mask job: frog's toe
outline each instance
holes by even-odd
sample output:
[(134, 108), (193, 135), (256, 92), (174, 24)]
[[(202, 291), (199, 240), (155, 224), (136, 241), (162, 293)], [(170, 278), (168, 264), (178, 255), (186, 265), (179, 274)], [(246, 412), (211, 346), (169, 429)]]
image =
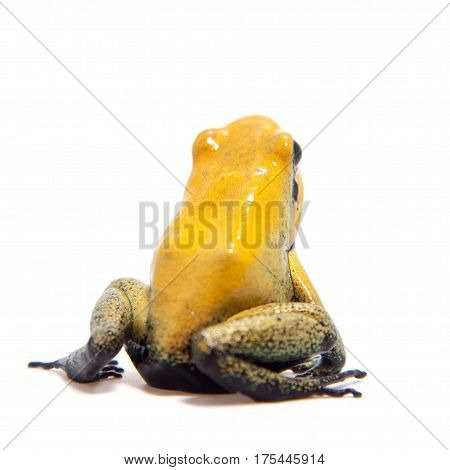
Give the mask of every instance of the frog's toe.
[[(359, 379), (365, 378), (364, 377), (368, 374), (364, 371), (358, 370), (359, 369), (356, 369), (352, 370), (348, 370), (337, 374), (338, 380), (336, 380), (336, 382), (345, 380), (345, 379), (353, 377)], [(304, 374), (300, 374), (295, 377), (297, 379), (302, 379), (304, 376)]]
[(112, 371), (104, 371), (102, 370), (96, 374), (96, 380), (108, 379), (109, 377), (116, 378), (122, 378), (122, 374), (119, 373), (111, 370)]
[(354, 389), (350, 388), (337, 389), (331, 388), (323, 388), (323, 389), (317, 392), (315, 392), (319, 395), (325, 395), (333, 397), (342, 397), (348, 394), (350, 394), (354, 396), (352, 397), (358, 398), (362, 397), (362, 393)]
[(118, 365), (118, 361), (116, 360), (112, 360), (108, 362), (107, 365)]
[(355, 370), (354, 373), (355, 371), (354, 377), (358, 379), (361, 379), (367, 376), (367, 372), (359, 370)]
[[(101, 369), (101, 372), (107, 372), (111, 371), (119, 373), (123, 373), (124, 371), (124, 369), (120, 367), (113, 365), (107, 365)], [(117, 361), (116, 362), (117, 364)]]
[(58, 366), (57, 361), (49, 362), (48, 362), (33, 361), (28, 363), (28, 367), (33, 368), (39, 368), (48, 369), (57, 368)]

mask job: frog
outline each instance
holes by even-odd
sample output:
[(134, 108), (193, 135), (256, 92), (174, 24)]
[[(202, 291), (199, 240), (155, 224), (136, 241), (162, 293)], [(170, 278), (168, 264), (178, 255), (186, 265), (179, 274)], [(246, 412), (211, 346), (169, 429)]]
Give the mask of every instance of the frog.
[(90, 323), (90, 337), (85, 345), (66, 356), (51, 362), (30, 362), (29, 367), (64, 370), (71, 382), (87, 383), (122, 377), (124, 371), (114, 358), (124, 346), (135, 368), (150, 387), (192, 393), (240, 393), (257, 402), (274, 402), (318, 396), (341, 397), (348, 395), (360, 397), (361, 393), (344, 385), (333, 387), (349, 378), (362, 379), (367, 373), (358, 369), (343, 371), (346, 359), (346, 351), (340, 335), (296, 253), (295, 241), (299, 228), (303, 203), (303, 185), (299, 167), (302, 151), (300, 145), (272, 119), (258, 114), (236, 120), (224, 127), (207, 129), (196, 137), (192, 150), (192, 171), (187, 183), (181, 206), (154, 250), (149, 284), (130, 278), (116, 279), (108, 285), (94, 306)]

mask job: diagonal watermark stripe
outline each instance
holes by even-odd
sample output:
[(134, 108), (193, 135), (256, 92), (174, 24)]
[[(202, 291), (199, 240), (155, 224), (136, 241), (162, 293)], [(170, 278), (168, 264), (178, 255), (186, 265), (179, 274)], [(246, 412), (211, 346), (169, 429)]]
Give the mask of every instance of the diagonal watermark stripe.
[[(302, 150), (306, 150), (335, 120), (363, 93), (367, 90), (370, 86), (384, 71), (411, 45), (437, 18), (443, 14), (445, 10), (449, 7), (450, 3), (447, 3), (420, 31), (416, 33), (400, 51), (396, 53), (376, 75), (353, 96), (326, 124), (306, 143)], [(258, 193), (259, 195), (283, 172), (293, 164), (290, 162), (280, 170)]]
[(279, 280), (278, 278), (268, 266), (257, 256), (253, 254), (254, 257), (265, 269), (275, 280)]
[[(70, 379), (68, 383), (37, 413), (29, 420), (27, 424), (21, 428), (19, 432), (3, 447), (4, 451), (40, 416), (75, 380), (78, 375), (98, 356), (102, 350), (100, 349), (79, 371), (74, 377)], [(133, 320), (138, 319), (143, 312), (148, 313), (148, 308), (156, 298), (184, 272), (198, 257), (196, 254), (191, 260), (186, 263), (166, 285), (159, 290), (148, 304), (135, 316)], [(129, 326), (129, 322), (124, 328), (125, 329)]]
[(344, 111), (374, 82), (396, 59), (419, 37), (441, 14), (447, 9), (450, 4), (448, 3), (417, 33), (413, 36), (411, 40), (377, 73), (352, 99), (348, 101), (342, 109), (337, 113), (323, 126), (321, 130), (316, 133), (313, 138), (309, 140), (303, 148), (303, 151), (322, 134)]
[(375, 375), (373, 371), (368, 368), (356, 355), (345, 346), (345, 348), (350, 355), (359, 362), (382, 387), (408, 412), (410, 416), (416, 420), (422, 427), (431, 436), (446, 450), (448, 450), (448, 448), (430, 429), (420, 418), (418, 418), (416, 414), (412, 412), (410, 408), (405, 405), (398, 397), (398, 396), (393, 393), (391, 389), (386, 386), (384, 382)]
[(135, 133), (133, 133), (129, 127), (121, 120), (117, 116), (104, 102), (100, 100), (96, 94), (83, 82), (57, 57), (55, 53), (50, 50), (19, 18), (0, 0), (0, 5), (46, 52), (85, 90), (123, 129), (163, 168), (188, 192), (192, 193), (177, 176), (152, 152)]

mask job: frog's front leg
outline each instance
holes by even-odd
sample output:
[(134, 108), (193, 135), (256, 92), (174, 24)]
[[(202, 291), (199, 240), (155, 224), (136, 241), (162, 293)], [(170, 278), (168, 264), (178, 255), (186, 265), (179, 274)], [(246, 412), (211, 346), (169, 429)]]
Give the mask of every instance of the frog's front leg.
[(92, 313), (90, 326), (91, 335), (86, 345), (74, 351), (67, 356), (52, 362), (30, 362), (28, 367), (40, 367), (46, 369), (63, 369), (71, 380), (78, 382), (91, 382), (110, 377), (120, 378), (123, 370), (117, 366), (117, 361), (112, 361), (124, 344), (132, 336), (133, 323), (138, 323), (147, 317), (145, 307), (148, 306), (149, 286), (132, 279), (120, 279), (111, 283), (105, 290), (97, 302)]
[(278, 367), (301, 362), (331, 350), (336, 343), (337, 333), (331, 320), (323, 308), (310, 303), (292, 302), (268, 304), (241, 312), (222, 323), (206, 328), (195, 335), (192, 342), (192, 357), (196, 367), (230, 392), (240, 392), (258, 401), (276, 401), (308, 397), (314, 395), (342, 396), (348, 394), (359, 397), (360, 393), (351, 388), (335, 389), (327, 387), (350, 377), (363, 378), (367, 373), (357, 370), (352, 370), (315, 377), (301, 376), (294, 378), (287, 377), (274, 371)]

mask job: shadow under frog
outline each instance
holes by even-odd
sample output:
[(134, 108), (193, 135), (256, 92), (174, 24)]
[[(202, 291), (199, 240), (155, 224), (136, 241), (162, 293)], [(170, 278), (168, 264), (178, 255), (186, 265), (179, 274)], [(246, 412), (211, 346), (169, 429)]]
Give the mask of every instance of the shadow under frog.
[[(206, 130), (199, 134), (193, 145), (193, 169), (187, 185), (182, 207), (160, 241), (153, 258), (150, 285), (128, 278), (118, 279), (109, 284), (96, 304), (91, 317), (91, 335), (86, 345), (65, 357), (52, 362), (30, 362), (29, 367), (62, 368), (74, 382), (91, 382), (112, 377), (121, 377), (122, 370), (113, 359), (124, 345), (137, 369), (146, 382), (154, 387), (200, 393), (240, 392), (258, 401), (278, 401), (320, 395), (339, 397), (349, 394), (357, 397), (362, 394), (351, 388), (328, 387), (349, 377), (363, 378), (367, 373), (357, 370), (341, 371), (345, 362), (345, 350), (338, 332), (296, 255), (294, 242), (299, 226), (303, 196), (303, 187), (298, 166), (301, 156), (300, 146), (272, 120), (262, 116), (251, 116), (236, 121), (223, 128)], [(206, 204), (217, 208), (233, 200), (241, 210), (220, 212), (209, 223), (216, 236), (213, 244), (200, 241), (202, 226), (199, 215)], [(260, 243), (252, 244), (245, 240), (249, 232), (260, 236)], [(282, 211), (265, 210), (275, 202)], [(287, 376), (285, 370), (292, 370), (299, 375)]]

